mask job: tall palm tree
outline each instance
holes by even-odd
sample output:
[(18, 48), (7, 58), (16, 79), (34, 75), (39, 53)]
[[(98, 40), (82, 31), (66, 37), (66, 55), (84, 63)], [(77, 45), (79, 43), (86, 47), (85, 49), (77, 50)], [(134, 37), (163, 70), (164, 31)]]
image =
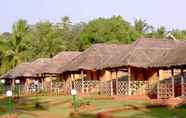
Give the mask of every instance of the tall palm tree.
[(134, 24), (134, 26), (135, 30), (142, 34), (149, 32), (151, 32), (153, 29), (153, 27), (148, 24), (145, 20), (137, 19), (135, 19)]
[(26, 46), (23, 41), (25, 33), (26, 33), (28, 26), (25, 20), (21, 19), (19, 20), (13, 25), (12, 30), (12, 34), (10, 38), (6, 40), (0, 40), (0, 52), (4, 53), (3, 54), (3, 56), (1, 68), (1, 73), (2, 71), (4, 72), (14, 67), (23, 60), (24, 51), (26, 50)]

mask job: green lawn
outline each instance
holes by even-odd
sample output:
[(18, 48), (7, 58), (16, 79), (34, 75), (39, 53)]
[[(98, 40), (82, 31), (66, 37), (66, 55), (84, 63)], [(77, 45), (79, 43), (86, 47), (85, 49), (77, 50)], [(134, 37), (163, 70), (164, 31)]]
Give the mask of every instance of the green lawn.
[[(149, 104), (148, 101), (142, 100), (126, 100), (120, 101), (122, 100), (104, 99), (96, 99), (96, 98), (92, 96), (93, 97), (84, 97), (78, 98), (80, 115), (79, 116), (75, 116), (72, 118), (95, 118), (97, 113), (102, 112), (106, 112), (116, 117), (139, 118), (186, 118), (186, 108), (179, 109), (159, 108), (146, 108), (145, 106)], [(44, 96), (40, 97), (25, 97), (20, 99), (20, 101), (15, 104), (14, 105), (15, 111), (19, 116), (19, 118), (51, 118), (49, 117), (56, 118), (70, 118), (70, 114), (73, 110), (71, 102), (71, 96), (55, 96), (51, 97), (47, 96)], [(1, 115), (6, 113), (6, 99), (0, 99), (0, 113)], [(123, 110), (109, 112), (108, 111), (115, 109), (125, 109)]]

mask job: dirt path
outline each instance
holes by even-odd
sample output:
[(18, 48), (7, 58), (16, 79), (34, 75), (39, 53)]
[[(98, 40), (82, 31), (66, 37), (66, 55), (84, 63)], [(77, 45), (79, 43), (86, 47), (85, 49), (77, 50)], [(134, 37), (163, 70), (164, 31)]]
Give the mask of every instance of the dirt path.
[[(36, 112), (38, 111), (31, 111), (21, 110), (17, 110), (15, 111), (19, 113), (17, 114), (26, 114), (34, 117), (35, 118), (61, 118), (64, 116), (58, 116), (54, 114), (50, 113), (47, 112), (49, 111), (44, 111), (38, 112), (40, 111)], [(56, 101), (52, 101), (48, 102), (49, 108), (53, 106), (58, 106), (70, 103), (70, 100), (64, 100), (66, 101), (58, 100)], [(70, 110), (71, 110), (71, 108), (67, 108)]]
[[(19, 110), (19, 114), (26, 114), (34, 117), (35, 118), (62, 118), (62, 116), (58, 116), (51, 114), (49, 114), (46, 112), (41, 113), (31, 112), (21, 110), (20, 112)], [(19, 116), (19, 115), (18, 114), (18, 116)]]

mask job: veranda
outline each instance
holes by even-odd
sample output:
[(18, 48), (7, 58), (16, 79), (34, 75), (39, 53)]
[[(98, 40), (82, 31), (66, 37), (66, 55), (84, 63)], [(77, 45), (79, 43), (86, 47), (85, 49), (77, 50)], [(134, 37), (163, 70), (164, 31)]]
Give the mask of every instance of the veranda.
[[(105, 81), (105, 80), (88, 78), (86, 74), (87, 72), (82, 70), (81, 73), (81, 79), (79, 79), (75, 80), (73, 73), (71, 77), (72, 83), (72, 88), (75, 88), (80, 93), (88, 94), (89, 93), (96, 93), (101, 95), (118, 96), (148, 96), (149, 98), (153, 98), (164, 99), (177, 97), (184, 96), (186, 95), (186, 78), (184, 74), (184, 70), (185, 71), (182, 67), (178, 68), (170, 68), (156, 69), (158, 68), (151, 69), (147, 69), (130, 67), (127, 69), (114, 69), (108, 70), (110, 75), (109, 79)], [(124, 73), (123, 76), (117, 74), (121, 71), (125, 72)]]
[[(155, 68), (149, 69), (131, 67), (127, 68), (110, 69), (99, 71), (88, 71), (82, 70), (78, 72), (70, 72), (66, 73), (66, 79), (55, 79), (51, 81), (47, 81), (43, 82), (39, 80), (37, 84), (29, 84), (21, 83), (17, 85), (14, 83), (21, 95), (53, 95), (70, 94), (70, 89), (76, 89), (79, 94), (91, 94), (111, 96), (147, 96), (150, 98), (155, 98), (164, 99), (178, 97), (182, 96), (186, 96), (186, 78), (184, 74), (185, 70), (183, 67), (178, 68), (164, 68), (160, 69)], [(48, 76), (48, 78), (56, 78), (56, 76)], [(79, 78), (74, 76), (78, 76), (79, 73)], [(105, 78), (102, 77), (105, 76)]]

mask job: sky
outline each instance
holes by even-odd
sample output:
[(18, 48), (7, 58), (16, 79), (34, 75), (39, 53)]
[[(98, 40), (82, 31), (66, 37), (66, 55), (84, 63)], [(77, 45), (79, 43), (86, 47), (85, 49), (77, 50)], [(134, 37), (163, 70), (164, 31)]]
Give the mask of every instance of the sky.
[(7, 32), (11, 31), (11, 27), (13, 23), (15, 23), (18, 19), (22, 18), (27, 20), (29, 24), (34, 24), (35, 22), (48, 20), (52, 22), (59, 22), (63, 16), (69, 16), (74, 24), (81, 21), (87, 22), (93, 19), (100, 17), (110, 17), (114, 15), (120, 15), (126, 20), (132, 23), (135, 18), (140, 18), (147, 21), (150, 24), (156, 27), (164, 26), (169, 30), (177, 28), (182, 29), (186, 29), (186, 15), (185, 13), (186, 9), (185, 4), (186, 6), (186, 0), (0, 0), (0, 32)]

